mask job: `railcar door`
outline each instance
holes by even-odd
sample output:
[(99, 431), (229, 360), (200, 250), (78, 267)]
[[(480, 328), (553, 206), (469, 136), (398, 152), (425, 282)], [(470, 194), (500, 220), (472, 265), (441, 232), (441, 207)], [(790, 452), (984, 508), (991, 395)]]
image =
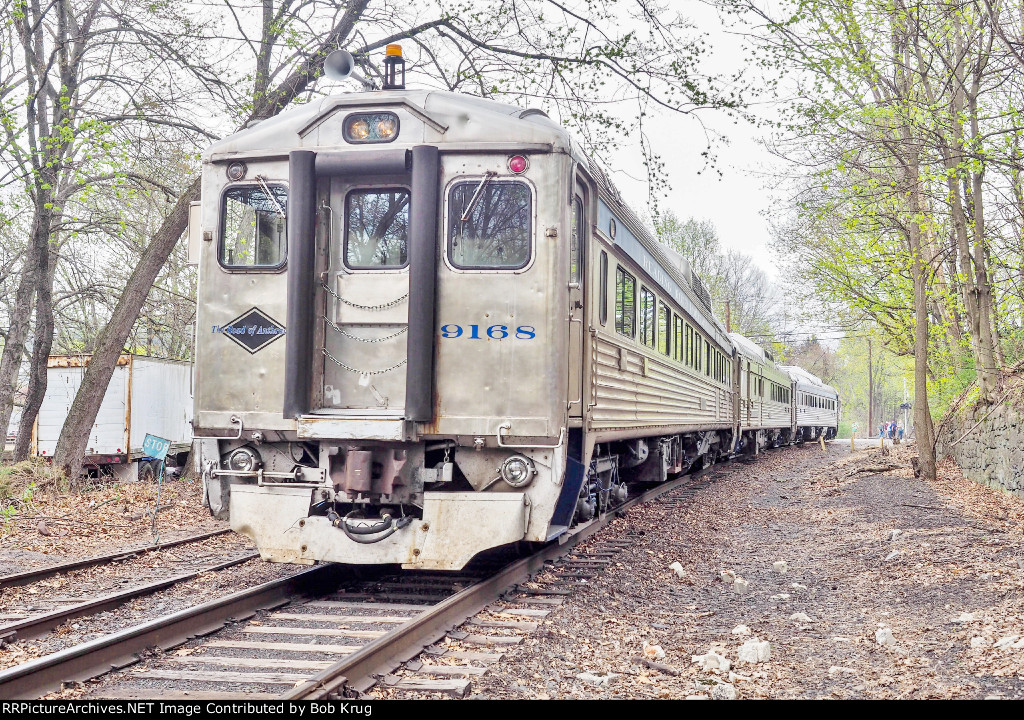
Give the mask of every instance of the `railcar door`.
[(322, 407), (327, 410), (386, 417), (403, 417), (406, 395), (407, 338), (409, 311), (409, 239), (411, 192), (407, 177), (362, 179), (335, 176), (331, 181), (329, 208), (321, 208), (330, 227), (326, 245), (327, 270), (323, 275), (325, 296)]
[(586, 240), (586, 220), (588, 216), (585, 192), (578, 185), (571, 208), (571, 224), (569, 240), (568, 269), (568, 416), (582, 421), (583, 408), (584, 334), (584, 267)]

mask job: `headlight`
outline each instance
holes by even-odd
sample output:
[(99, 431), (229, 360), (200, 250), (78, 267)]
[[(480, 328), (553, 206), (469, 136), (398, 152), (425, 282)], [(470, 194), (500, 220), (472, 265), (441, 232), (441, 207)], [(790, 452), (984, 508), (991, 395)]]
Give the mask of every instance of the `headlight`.
[(523, 487), (529, 484), (532, 480), (537, 471), (532, 460), (522, 455), (515, 455), (505, 460), (502, 465), (500, 470), (502, 478), (511, 486), (517, 488)]
[(243, 447), (235, 450), (230, 454), (227, 463), (230, 470), (242, 472), (251, 472), (256, 470), (259, 466), (261, 461), (259, 455), (254, 449), (247, 447)]
[(343, 121), (343, 135), (345, 140), (350, 143), (385, 143), (394, 140), (399, 132), (399, 117), (393, 112), (378, 112), (376, 113), (359, 113), (350, 115)]

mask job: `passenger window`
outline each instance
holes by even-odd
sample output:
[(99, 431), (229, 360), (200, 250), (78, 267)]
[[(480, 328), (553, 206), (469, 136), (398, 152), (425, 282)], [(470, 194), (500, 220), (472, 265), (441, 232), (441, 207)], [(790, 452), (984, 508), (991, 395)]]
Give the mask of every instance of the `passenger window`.
[(655, 295), (645, 287), (641, 287), (640, 316), (640, 339), (643, 344), (651, 347), (655, 347)]
[(620, 267), (617, 267), (616, 276), (616, 306), (615, 311), (617, 332), (629, 338), (634, 338), (636, 329), (635, 318), (635, 296), (636, 282), (634, 277)]
[(223, 201), (219, 260), (223, 266), (231, 268), (278, 268), (284, 264), (286, 255), (286, 227), (287, 191), (283, 186), (238, 186), (230, 188), (225, 192)]
[(683, 330), (683, 320), (677, 315), (673, 315), (673, 332), (672, 357), (678, 362), (683, 362), (683, 347), (685, 342), (685, 338)]
[(345, 263), (347, 267), (355, 269), (400, 268), (407, 264), (410, 194), (407, 189), (390, 189), (356, 190), (347, 193), (346, 207)]
[(600, 259), (599, 270), (600, 274), (599, 289), (599, 321), (602, 326), (606, 325), (607, 321), (608, 283), (608, 257), (606, 252), (602, 251), (600, 254)]
[(518, 269), (527, 266), (531, 256), (532, 220), (532, 201), (530, 188), (523, 182), (491, 180), (489, 177), (479, 181), (459, 182), (452, 187), (449, 194), (448, 221), (448, 254), (453, 266), (462, 269)]
[(671, 349), (672, 345), (670, 319), (671, 315), (667, 307), (664, 303), (659, 303), (658, 312), (658, 348), (661, 353), (667, 356), (671, 356)]

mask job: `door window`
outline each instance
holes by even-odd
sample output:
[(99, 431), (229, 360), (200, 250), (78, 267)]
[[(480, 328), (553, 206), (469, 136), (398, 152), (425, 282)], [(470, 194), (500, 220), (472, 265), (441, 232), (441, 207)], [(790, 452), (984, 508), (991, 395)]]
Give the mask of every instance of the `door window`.
[(352, 269), (402, 268), (408, 263), (408, 241), (410, 194), (408, 190), (400, 188), (385, 189), (355, 190), (348, 192), (346, 203), (345, 264)]

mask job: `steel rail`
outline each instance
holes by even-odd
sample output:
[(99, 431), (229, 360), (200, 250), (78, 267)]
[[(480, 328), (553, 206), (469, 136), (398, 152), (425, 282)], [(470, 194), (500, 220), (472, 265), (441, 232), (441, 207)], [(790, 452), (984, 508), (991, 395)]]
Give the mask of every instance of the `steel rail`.
[(45, 694), (60, 689), (64, 682), (86, 680), (134, 663), (147, 648), (158, 647), (165, 650), (181, 644), (197, 636), (210, 634), (231, 620), (235, 621), (249, 617), (259, 610), (274, 608), (287, 603), (298, 595), (313, 593), (324, 586), (329, 586), (338, 566), (323, 565), (164, 616), (5, 670), (0, 671), (0, 699), (36, 699)]
[(131, 549), (123, 549), (113, 553), (85, 558), (17, 573), (0, 576), (0, 588), (22, 585), (49, 577), (60, 573), (92, 566), (120, 559), (127, 559), (144, 553), (168, 548), (187, 543), (200, 541), (231, 532), (229, 528), (212, 531), (154, 545)]
[(98, 613), (117, 607), (137, 597), (154, 593), (178, 583), (195, 577), (202, 573), (222, 570), (259, 557), (259, 552), (252, 552), (233, 559), (111, 594), (4, 625), (0, 627), (0, 640), (11, 642), (18, 640), (34, 639), (70, 619)]
[(710, 472), (710, 468), (691, 475), (686, 475), (653, 488), (600, 517), (549, 543), (536, 553), (512, 563), (494, 575), (477, 583), (421, 613), (408, 623), (369, 643), (356, 652), (312, 676), (280, 697), (286, 700), (312, 700), (341, 695), (346, 689), (364, 692), (377, 683), (373, 676), (386, 674), (402, 663), (415, 657), (427, 647), (498, 599), (512, 587), (526, 581), (544, 568), (545, 563), (562, 557), (605, 527), (621, 513), (636, 505), (648, 502), (705, 476)]

